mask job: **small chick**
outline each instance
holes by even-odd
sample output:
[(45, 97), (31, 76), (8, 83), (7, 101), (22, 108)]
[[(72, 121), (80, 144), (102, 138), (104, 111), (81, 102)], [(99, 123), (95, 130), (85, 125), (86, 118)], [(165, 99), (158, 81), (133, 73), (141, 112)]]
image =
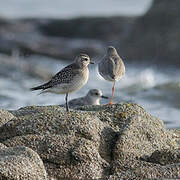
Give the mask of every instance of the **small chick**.
[(89, 91), (86, 96), (74, 99), (73, 98), (70, 102), (69, 100), (69, 106), (73, 108), (75, 107), (89, 105), (100, 105), (100, 100), (101, 98), (108, 99), (108, 97), (102, 95), (102, 91), (98, 89), (93, 89), (89, 90)]

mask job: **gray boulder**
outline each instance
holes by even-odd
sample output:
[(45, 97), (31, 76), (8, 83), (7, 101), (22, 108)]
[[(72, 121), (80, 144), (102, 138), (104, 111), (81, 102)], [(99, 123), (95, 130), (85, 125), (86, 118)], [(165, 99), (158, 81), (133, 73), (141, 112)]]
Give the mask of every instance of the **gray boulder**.
[(10, 148), (0, 149), (0, 179), (15, 180), (21, 180), (25, 179), (30, 180), (34, 180), (38, 179), (41, 180), (46, 180), (47, 178), (45, 169), (42, 161), (39, 157), (37, 153), (36, 153), (32, 150), (29, 148), (20, 146), (18, 147), (14, 147)]
[[(179, 157), (178, 151), (179, 145), (178, 143), (179, 139), (178, 134), (174, 131), (166, 129), (162, 121), (152, 116), (141, 107), (136, 104), (122, 103), (109, 106), (84, 106), (66, 113), (65, 108), (57, 106), (52, 106), (38, 107), (34, 106), (22, 108), (16, 111), (10, 112), (16, 117), (7, 123), (0, 127), (0, 141), (8, 147), (25, 146), (30, 148), (37, 152), (43, 161), (45, 167), (49, 178), (62, 179), (68, 178), (71, 179), (96, 179), (100, 178), (109, 179), (115, 179), (122, 178), (126, 179), (139, 178), (176, 178), (180, 176), (180, 163), (179, 159), (174, 157)], [(170, 153), (173, 158), (167, 159), (165, 164), (159, 163), (163, 161), (160, 159), (154, 162), (155, 152), (162, 154), (167, 157)]]

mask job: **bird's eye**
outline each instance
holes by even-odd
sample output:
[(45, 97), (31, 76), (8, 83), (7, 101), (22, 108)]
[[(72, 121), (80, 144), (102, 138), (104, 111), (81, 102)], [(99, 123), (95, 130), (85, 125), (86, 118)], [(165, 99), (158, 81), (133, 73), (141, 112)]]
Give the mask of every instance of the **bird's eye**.
[(88, 58), (84, 58), (85, 61), (88, 61)]
[(94, 94), (98, 96), (100, 94), (96, 93)]

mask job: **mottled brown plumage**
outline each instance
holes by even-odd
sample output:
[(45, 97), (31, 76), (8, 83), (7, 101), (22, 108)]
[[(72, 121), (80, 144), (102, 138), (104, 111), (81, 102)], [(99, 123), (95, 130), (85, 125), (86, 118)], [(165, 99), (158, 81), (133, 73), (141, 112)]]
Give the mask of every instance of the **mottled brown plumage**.
[(44, 84), (40, 86), (38, 86), (34, 88), (31, 89), (34, 90), (40, 89), (45, 90), (49, 88), (52, 88), (59, 85), (60, 84), (67, 84), (71, 83), (71, 82), (76, 75), (83, 73), (83, 69), (80, 69), (78, 65), (73, 63), (74, 64), (71, 64), (64, 68), (60, 71), (54, 76), (53, 76), (51, 80)]
[(68, 112), (69, 110), (67, 100), (68, 94), (79, 89), (86, 84), (88, 80), (89, 74), (88, 66), (90, 62), (90, 59), (88, 55), (84, 54), (77, 55), (73, 63), (67, 66), (60, 71), (54, 76), (53, 76), (51, 80), (44, 84), (30, 89), (33, 90), (42, 90), (41, 94), (42, 93), (48, 92), (60, 94), (66, 94), (66, 108)]

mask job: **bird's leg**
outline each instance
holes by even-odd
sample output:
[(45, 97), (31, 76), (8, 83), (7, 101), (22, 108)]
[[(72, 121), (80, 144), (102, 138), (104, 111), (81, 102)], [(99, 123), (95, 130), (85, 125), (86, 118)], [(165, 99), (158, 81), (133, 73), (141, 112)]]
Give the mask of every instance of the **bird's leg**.
[(114, 79), (112, 90), (112, 95), (110, 101), (109, 105), (110, 104), (113, 104), (113, 97), (115, 89), (115, 85), (116, 81)]
[(69, 112), (68, 97), (68, 93), (67, 92), (65, 97), (66, 105), (66, 111)]

